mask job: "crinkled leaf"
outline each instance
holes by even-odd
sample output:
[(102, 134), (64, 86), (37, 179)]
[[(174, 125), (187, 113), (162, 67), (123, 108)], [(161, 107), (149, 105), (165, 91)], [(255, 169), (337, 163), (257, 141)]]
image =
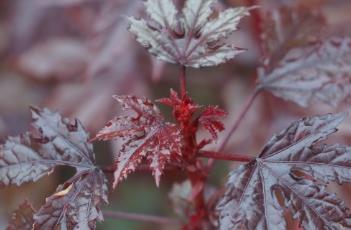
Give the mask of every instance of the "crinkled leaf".
[[(306, 118), (293, 123), (290, 127), (272, 138), (267, 144), (257, 159), (240, 167), (232, 172), (228, 181), (226, 193), (218, 204), (220, 229), (287, 229), (283, 213), (284, 209), (278, 201), (277, 192), (281, 194), (284, 200), (284, 205), (290, 209), (304, 229), (330, 229), (351, 228), (351, 214), (342, 201), (326, 191), (325, 185), (309, 179), (310, 175), (324, 181), (351, 182), (351, 148), (343, 146), (316, 146), (315, 143), (322, 140), (335, 131), (337, 126), (344, 118), (345, 114), (338, 114)], [(301, 173), (309, 176), (303, 177)], [(298, 169), (300, 174), (295, 173)]]
[(27, 201), (24, 201), (12, 215), (12, 217), (9, 224), (7, 228), (7, 230), (32, 230), (34, 222), (33, 217), (35, 211), (32, 205)]
[(93, 167), (94, 157), (91, 144), (87, 142), (89, 136), (77, 119), (74, 124), (67, 119), (61, 117), (58, 113), (50, 112), (48, 109), (40, 110), (32, 108), (33, 124), (35, 134), (31, 133), (26, 133), (20, 136), (14, 137), (9, 137), (3, 145), (0, 145), (0, 186), (19, 185), (25, 182), (36, 181), (43, 176), (52, 172), (55, 166), (62, 165), (66, 165), (74, 167), (79, 171), (88, 169)]
[(310, 44), (306, 46), (290, 50), (284, 58), (280, 62), (278, 66), (273, 69), (270, 73), (262, 73), (260, 77), (260, 82), (259, 87), (268, 90), (277, 96), (294, 102), (301, 106), (307, 106), (316, 100), (330, 105), (335, 106), (342, 102), (346, 101), (350, 95), (351, 89), (351, 42), (350, 38), (332, 38), (325, 41)]
[(108, 190), (107, 185), (107, 181), (102, 171), (96, 169), (77, 174), (67, 182), (59, 186), (56, 193), (46, 199), (46, 204), (35, 214), (34, 218), (35, 222), (34, 229), (95, 229), (96, 221), (102, 221), (103, 219), (102, 213), (100, 207), (102, 203), (107, 203), (107, 196)]
[(88, 142), (89, 135), (79, 121), (72, 122), (68, 119), (46, 109), (41, 110), (32, 107), (33, 131), (17, 137), (9, 137), (5, 143), (0, 146), (0, 186), (17, 185), (30, 181), (35, 181), (46, 174), (52, 172), (55, 166), (62, 165), (70, 166), (76, 168), (76, 175), (67, 182), (58, 188), (56, 193), (48, 198), (45, 205), (34, 215), (34, 229), (95, 229), (96, 221), (102, 220), (102, 215), (100, 209), (100, 205), (107, 202), (107, 181), (102, 171), (96, 168), (92, 144)]
[(143, 160), (146, 160), (153, 172), (157, 185), (159, 185), (160, 178), (166, 164), (177, 158), (181, 155), (182, 147), (182, 143), (180, 131), (176, 125), (166, 122), (155, 105), (149, 100), (145, 98), (140, 98), (133, 96), (116, 96), (115, 99), (122, 104), (123, 108), (128, 111), (134, 113), (134, 115), (120, 116), (113, 119), (97, 134), (94, 140), (110, 140), (116, 138), (121, 139), (123, 143), (115, 158), (116, 169), (114, 175), (115, 179), (114, 184), (114, 188), (124, 178), (130, 173), (134, 171)]
[(178, 63), (187, 66), (196, 67), (213, 66), (227, 61), (243, 51), (243, 50), (227, 43), (223, 41), (227, 36), (236, 30), (239, 22), (243, 17), (248, 15), (251, 8), (241, 7), (230, 9), (220, 12), (217, 18), (213, 19), (209, 18), (213, 11), (211, 7), (216, 1), (212, 0), (199, 1), (191, 0), (187, 1), (182, 12), (177, 15), (176, 9), (171, 0), (164, 1), (158, 0), (147, 0), (145, 4), (147, 13), (150, 18), (148, 22), (143, 19), (136, 19), (132, 17), (129, 18), (130, 26), (129, 30), (135, 35), (138, 42), (148, 49), (151, 54), (162, 60), (173, 63)]

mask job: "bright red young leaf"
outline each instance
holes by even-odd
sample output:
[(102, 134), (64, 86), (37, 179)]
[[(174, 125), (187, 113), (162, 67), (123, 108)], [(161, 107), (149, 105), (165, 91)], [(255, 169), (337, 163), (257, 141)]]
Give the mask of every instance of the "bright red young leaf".
[(217, 106), (208, 106), (203, 110), (198, 119), (200, 125), (201, 125), (207, 130), (208, 130), (211, 135), (213, 140), (216, 140), (218, 137), (218, 133), (224, 130), (224, 124), (218, 119), (222, 118), (228, 114), (225, 111), (221, 109)]
[[(322, 140), (335, 131), (337, 126), (344, 118), (344, 114), (329, 115), (306, 118), (293, 123), (290, 127), (272, 138), (266, 145), (257, 159), (240, 167), (232, 172), (228, 181), (226, 193), (218, 204), (220, 229), (286, 229), (286, 224), (284, 216), (284, 206), (292, 211), (294, 218), (298, 218), (302, 227), (306, 229), (332, 229), (351, 228), (351, 214), (346, 206), (334, 195), (326, 191), (326, 183), (320, 183), (332, 181), (340, 183), (345, 182), (351, 182), (351, 148), (339, 145), (329, 146), (316, 146), (315, 143)], [(283, 205), (279, 201), (279, 197), (283, 198)], [(310, 176), (315, 177), (313, 181)], [(279, 192), (281, 196), (277, 196)]]
[(35, 211), (31, 204), (27, 201), (24, 201), (13, 214), (9, 224), (7, 228), (7, 230), (32, 230), (34, 222), (33, 217)]
[[(211, 135), (212, 139), (207, 141), (217, 140), (218, 133), (224, 130), (224, 124), (219, 120), (228, 114), (217, 106), (208, 106), (204, 107), (199, 105), (195, 103), (188, 97), (182, 100), (179, 96), (177, 92), (172, 89), (170, 91), (170, 96), (166, 98), (163, 98), (156, 100), (160, 103), (172, 107), (174, 116), (178, 122), (182, 125), (181, 123), (186, 122), (194, 123), (193, 126), (198, 129), (200, 125), (207, 130)], [(198, 111), (201, 113), (199, 115), (195, 116)]]
[(76, 170), (76, 175), (68, 182), (58, 188), (58, 192), (48, 199), (45, 206), (40, 209), (35, 215), (35, 229), (56, 229), (57, 226), (73, 228), (82, 226), (85, 229), (93, 229), (97, 220), (102, 220), (102, 215), (99, 208), (102, 203), (107, 203), (107, 181), (102, 171), (96, 168), (92, 144), (88, 142), (89, 135), (79, 121), (72, 122), (68, 119), (46, 109), (41, 110), (32, 107), (32, 114), (33, 120), (32, 125), (35, 130), (30, 133), (26, 133), (17, 137), (9, 137), (4, 144), (0, 146), (0, 186), (19, 185), (26, 182), (35, 181), (47, 174), (51, 173), (56, 166), (61, 165), (73, 166)]
[(115, 96), (114, 98), (122, 105), (124, 110), (135, 113), (133, 115), (129, 115), (116, 117), (107, 124), (94, 138), (94, 140), (111, 140), (117, 138), (121, 139), (123, 143), (115, 158), (116, 169), (114, 173), (115, 180), (112, 186), (116, 187), (119, 182), (138, 167), (142, 160), (146, 160), (154, 175), (157, 185), (159, 185), (160, 178), (166, 164), (176, 160), (182, 153), (182, 139), (180, 131), (176, 125), (166, 122), (156, 106), (149, 100), (145, 98), (140, 98), (133, 96)]
[(348, 99), (351, 94), (351, 68), (350, 64), (351, 60), (351, 42), (350, 38), (331, 38), (321, 42), (312, 43), (302, 47), (296, 48), (289, 51), (286, 55), (270, 73), (262, 73), (260, 77), (260, 82), (258, 87), (268, 90), (277, 96), (294, 102), (301, 106), (306, 106), (315, 101), (321, 101), (330, 105), (335, 106)]

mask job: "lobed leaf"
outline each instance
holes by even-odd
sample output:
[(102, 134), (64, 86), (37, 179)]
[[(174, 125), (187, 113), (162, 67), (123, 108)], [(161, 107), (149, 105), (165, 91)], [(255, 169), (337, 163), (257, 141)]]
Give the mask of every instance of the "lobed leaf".
[(51, 173), (56, 166), (61, 165), (73, 166), (76, 170), (76, 175), (67, 182), (59, 187), (56, 193), (48, 198), (45, 205), (34, 215), (34, 229), (95, 229), (96, 221), (102, 220), (102, 214), (100, 210), (101, 203), (107, 203), (107, 180), (102, 171), (96, 168), (92, 144), (88, 142), (89, 135), (79, 121), (75, 120), (74, 123), (58, 114), (45, 109), (41, 110), (32, 107), (32, 116), (33, 120), (32, 125), (35, 130), (16, 137), (9, 137), (4, 144), (0, 146), (0, 186), (19, 185), (25, 182), (35, 181), (47, 174)]
[(197, 68), (207, 66), (217, 65), (227, 61), (243, 51), (243, 49), (238, 48), (223, 41), (223, 39), (236, 30), (239, 22), (243, 17), (248, 15), (251, 8), (241, 7), (226, 10), (219, 13), (218, 17), (214, 19), (209, 18), (213, 14), (212, 5), (217, 1), (211, 0), (205, 0), (201, 1), (189, 0), (186, 2), (182, 12), (178, 14), (174, 5), (170, 0), (165, 1), (155, 0), (147, 0), (145, 3), (147, 13), (150, 18), (149, 23), (142, 19), (138, 20), (132, 17), (129, 18), (130, 25), (129, 30), (135, 35), (138, 42), (148, 49), (151, 54), (164, 61)]
[(46, 199), (46, 203), (34, 216), (35, 223), (34, 225), (34, 229), (95, 229), (96, 221), (102, 221), (103, 219), (102, 213), (100, 207), (102, 203), (108, 203), (107, 198), (108, 189), (107, 186), (107, 180), (102, 171), (97, 169), (83, 172), (76, 175), (67, 182), (57, 188), (56, 193)]
[(305, 107), (313, 102), (318, 101), (328, 104), (332, 106), (336, 106), (342, 102), (346, 101), (350, 95), (351, 89), (351, 68), (350, 64), (351, 58), (351, 43), (350, 38), (334, 38), (321, 42), (313, 43), (306, 46), (297, 48), (290, 50), (280, 62), (278, 66), (273, 69), (270, 73), (262, 73), (260, 77), (260, 82), (258, 87), (269, 91), (278, 97), (292, 101), (301, 106)]
[[(220, 229), (286, 229), (286, 224), (284, 216), (284, 208), (279, 201), (279, 192), (283, 199), (285, 207), (289, 208), (294, 214), (294, 218), (298, 218), (303, 229), (330, 229), (351, 228), (351, 214), (344, 204), (334, 195), (326, 191), (325, 184), (321, 184), (315, 180), (332, 181), (340, 183), (351, 181), (351, 148), (342, 146), (315, 146), (316, 142), (322, 140), (335, 131), (337, 126), (344, 118), (346, 114), (337, 114), (306, 118), (293, 123), (290, 127), (272, 138), (267, 144), (257, 159), (240, 167), (232, 172), (228, 181), (226, 193), (218, 204)], [(317, 179), (311, 181), (311, 176)]]
[(20, 204), (18, 208), (12, 215), (11, 219), (7, 228), (5, 229), (10, 230), (19, 230), (17, 229), (26, 230), (32, 230), (34, 222), (33, 217), (35, 211), (32, 205), (27, 201), (26, 201), (21, 204)]
[(93, 140), (110, 140), (118, 137), (123, 142), (119, 152), (115, 156), (116, 169), (114, 173), (114, 182), (113, 186), (116, 187), (118, 183), (130, 173), (134, 171), (143, 160), (146, 160), (154, 175), (157, 185), (159, 185), (161, 175), (164, 169), (166, 164), (177, 159), (181, 155), (182, 149), (182, 142), (179, 128), (175, 125), (164, 121), (157, 107), (149, 100), (145, 98), (140, 98), (133, 96), (115, 96), (116, 100), (121, 103), (124, 109), (135, 114), (135, 116), (122, 116), (116, 117), (107, 124), (96, 136)]
[(19, 185), (26, 182), (36, 181), (45, 175), (51, 173), (56, 166), (61, 165), (66, 165), (74, 167), (79, 171), (88, 169), (93, 167), (94, 157), (91, 144), (87, 142), (88, 138), (88, 134), (79, 122), (72, 123), (68, 120), (62, 117), (57, 113), (53, 113), (46, 109), (40, 110), (32, 108), (32, 114), (33, 122), (32, 124), (35, 129), (36, 134), (30, 133), (26, 133), (20, 136), (14, 137), (9, 137), (3, 145), (0, 145), (0, 186)]

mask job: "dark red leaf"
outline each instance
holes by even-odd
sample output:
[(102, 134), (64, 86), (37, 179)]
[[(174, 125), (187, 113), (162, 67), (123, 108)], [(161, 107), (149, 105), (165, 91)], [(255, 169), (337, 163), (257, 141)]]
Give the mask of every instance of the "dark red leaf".
[[(225, 39), (236, 30), (241, 19), (245, 16), (249, 15), (249, 10), (253, 8), (240, 7), (229, 9), (222, 12), (214, 12), (213, 7), (215, 1), (211, 0), (197, 1), (199, 0), (187, 0), (181, 12), (178, 12), (172, 0), (165, 0), (161, 1), (155, 0), (147, 0), (145, 3), (146, 12), (149, 17), (149, 20), (129, 18), (130, 25), (129, 30), (136, 36), (136, 40), (147, 49), (153, 55), (161, 60), (169, 62), (197, 68), (200, 67), (217, 65), (225, 62), (233, 58), (244, 50), (227, 43)], [(215, 18), (209, 16), (217, 14)]]
[(351, 42), (350, 38), (332, 38), (321, 42), (312, 43), (302, 47), (296, 48), (289, 51), (284, 58), (280, 61), (278, 66), (274, 68), (272, 72), (268, 73), (262, 73), (260, 77), (260, 82), (258, 87), (268, 90), (277, 96), (294, 102), (301, 106), (305, 107), (315, 101), (320, 101), (330, 105), (335, 106), (342, 102), (346, 101), (350, 95), (351, 89), (351, 81), (350, 77), (351, 71), (350, 65), (351, 57)]
[(135, 170), (142, 160), (146, 160), (153, 172), (157, 186), (159, 183), (161, 174), (166, 164), (177, 158), (181, 155), (182, 149), (182, 140), (180, 131), (176, 125), (166, 122), (160, 113), (158, 108), (149, 100), (145, 98), (140, 98), (133, 96), (115, 96), (114, 98), (123, 106), (124, 110), (135, 113), (133, 115), (121, 116), (113, 118), (96, 136), (93, 140), (110, 140), (116, 138), (122, 139), (123, 144), (115, 158), (116, 165), (114, 187), (124, 178), (130, 173)]
[(51, 173), (56, 166), (61, 165), (67, 165), (75, 168), (79, 171), (86, 170), (94, 167), (94, 156), (91, 143), (87, 142), (89, 135), (78, 121), (72, 123), (67, 119), (62, 117), (57, 113), (53, 113), (46, 109), (40, 110), (33, 108), (32, 110), (33, 124), (36, 133), (26, 133), (20, 136), (14, 137), (9, 137), (4, 144), (0, 146), (0, 186), (19, 185), (25, 182), (35, 181), (47, 174)]
[(264, 14), (262, 25), (262, 44), (266, 55), (264, 63), (266, 68), (271, 68), (277, 64), (289, 50), (296, 47), (303, 46), (306, 42), (319, 39), (326, 24), (325, 20), (318, 6), (313, 5), (313, 9), (306, 6), (283, 6), (276, 9), (272, 9)]
[(107, 181), (101, 170), (95, 169), (77, 174), (67, 182), (57, 188), (57, 192), (46, 199), (46, 203), (34, 216), (35, 223), (33, 228), (35, 229), (95, 229), (96, 221), (102, 221), (103, 219), (102, 213), (100, 209), (101, 204), (108, 203), (107, 196), (108, 190)]
[(89, 135), (79, 121), (72, 122), (68, 119), (46, 109), (41, 110), (32, 107), (32, 114), (33, 120), (32, 125), (34, 129), (31, 133), (27, 133), (17, 137), (9, 137), (5, 143), (0, 146), (0, 186), (19, 185), (25, 182), (37, 180), (43, 176), (52, 172), (55, 167), (59, 165), (66, 165), (76, 168), (76, 175), (63, 185), (59, 187), (56, 193), (47, 199), (46, 203), (34, 216), (35, 222), (34, 229), (55, 229), (59, 227), (62, 229), (95, 229), (96, 221), (102, 220), (102, 215), (100, 209), (101, 203), (107, 203), (107, 181), (102, 171), (96, 168), (92, 144), (88, 142)]
[[(271, 139), (256, 160), (240, 167), (232, 172), (228, 181), (226, 193), (218, 205), (220, 215), (219, 220), (221, 229), (286, 229), (286, 224), (284, 216), (284, 208), (279, 202), (276, 193), (281, 193), (284, 201), (284, 206), (289, 208), (304, 229), (332, 229), (351, 228), (351, 214), (344, 204), (334, 195), (327, 192), (325, 184), (317, 181), (351, 182), (351, 148), (339, 145), (331, 146), (316, 146), (315, 143), (322, 140), (335, 131), (337, 126), (344, 118), (345, 114), (336, 114), (306, 118), (293, 123), (290, 127)], [(311, 180), (312, 176), (317, 180)], [(301, 174), (296, 174), (297, 170)]]

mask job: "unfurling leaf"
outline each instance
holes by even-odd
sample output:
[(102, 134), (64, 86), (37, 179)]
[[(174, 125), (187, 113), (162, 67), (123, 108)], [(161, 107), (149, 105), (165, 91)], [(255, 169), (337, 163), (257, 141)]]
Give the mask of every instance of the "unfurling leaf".
[(56, 166), (61, 165), (67, 165), (73, 167), (78, 171), (86, 170), (94, 167), (94, 156), (92, 150), (92, 145), (87, 141), (89, 137), (87, 133), (79, 122), (72, 123), (68, 120), (62, 117), (57, 113), (53, 113), (46, 109), (40, 110), (32, 108), (33, 123), (32, 124), (35, 129), (36, 134), (30, 133), (26, 133), (20, 136), (14, 137), (9, 137), (3, 145), (0, 145), (0, 186), (19, 185), (26, 182), (36, 181), (45, 175), (51, 173)]
[(350, 38), (332, 38), (325, 41), (309, 44), (303, 47), (292, 49), (286, 55), (270, 73), (262, 73), (260, 77), (260, 83), (258, 87), (268, 90), (277, 96), (294, 102), (301, 106), (306, 106), (315, 101), (320, 101), (336, 107), (339, 103), (346, 101), (351, 94), (351, 42)]
[[(334, 229), (351, 228), (351, 215), (345, 204), (334, 195), (326, 191), (326, 183), (320, 183), (332, 181), (340, 183), (345, 182), (351, 182), (351, 148), (339, 145), (329, 146), (318, 146), (314, 144), (336, 131), (337, 126), (344, 118), (344, 113), (336, 115), (326, 115), (303, 119), (293, 123), (289, 128), (272, 138), (266, 145), (257, 159), (240, 167), (232, 172), (228, 181), (226, 193), (218, 204), (220, 229), (286, 229), (286, 223), (283, 215), (284, 209), (283, 205), (291, 210), (294, 218), (298, 218), (303, 229)], [(284, 202), (280, 205), (278, 193), (280, 194)], [(312, 176), (316, 180), (311, 180)]]
[(220, 12), (217, 18), (211, 20), (210, 16), (214, 13), (211, 6), (217, 1), (213, 0), (206, 0), (202, 1), (196, 0), (189, 0), (186, 2), (182, 12), (177, 12), (172, 0), (147, 0), (145, 3), (146, 11), (151, 20), (148, 22), (142, 19), (129, 18), (130, 25), (129, 30), (135, 35), (138, 42), (148, 49), (151, 54), (164, 61), (175, 63), (196, 68), (201, 67), (217, 65), (235, 57), (239, 53), (243, 52), (243, 49), (238, 48), (224, 42), (225, 38), (230, 34), (235, 31), (240, 20), (245, 16), (249, 15), (250, 8), (241, 7), (230, 9)]
[(72, 122), (66, 118), (61, 117), (58, 113), (52, 112), (46, 109), (42, 110), (32, 108), (33, 126), (34, 130), (17, 137), (9, 137), (4, 144), (0, 146), (0, 186), (19, 185), (25, 182), (35, 181), (47, 174), (51, 173), (56, 166), (63, 165), (74, 167), (76, 170), (76, 175), (63, 185), (59, 187), (57, 193), (47, 199), (46, 204), (35, 214), (34, 219), (35, 220), (34, 229), (56, 229), (60, 226), (61, 229), (94, 229), (96, 222), (103, 219), (99, 208), (102, 202), (107, 203), (107, 181), (104, 175), (100, 170), (96, 168), (92, 144), (88, 142), (89, 135), (79, 121)]
[(9, 224), (7, 228), (7, 230), (32, 230), (34, 222), (33, 217), (35, 211), (31, 204), (27, 201), (24, 201), (12, 215), (12, 217)]
[(206, 129), (210, 132), (211, 135), (213, 140), (216, 140), (218, 137), (218, 133), (224, 130), (224, 126), (222, 122), (218, 120), (228, 114), (225, 111), (221, 109), (216, 106), (207, 106), (201, 114), (198, 119), (200, 124)]
[(99, 206), (103, 203), (108, 203), (107, 196), (108, 190), (107, 181), (101, 170), (96, 169), (80, 173), (76, 175), (67, 182), (59, 186), (56, 193), (46, 199), (46, 204), (34, 215), (35, 222), (34, 229), (95, 229), (96, 221), (102, 221), (103, 219), (102, 213)]
[(96, 136), (93, 140), (110, 140), (116, 138), (121, 139), (123, 143), (119, 151), (116, 155), (115, 160), (116, 169), (114, 173), (115, 180), (114, 187), (124, 178), (138, 167), (142, 160), (146, 160), (154, 175), (157, 185), (159, 185), (161, 174), (167, 163), (178, 159), (182, 151), (182, 140), (180, 131), (176, 125), (166, 122), (156, 106), (149, 100), (145, 98), (140, 98), (133, 96), (115, 96), (114, 98), (122, 105), (125, 110), (135, 113), (135, 116), (129, 115), (116, 117), (107, 124)]

